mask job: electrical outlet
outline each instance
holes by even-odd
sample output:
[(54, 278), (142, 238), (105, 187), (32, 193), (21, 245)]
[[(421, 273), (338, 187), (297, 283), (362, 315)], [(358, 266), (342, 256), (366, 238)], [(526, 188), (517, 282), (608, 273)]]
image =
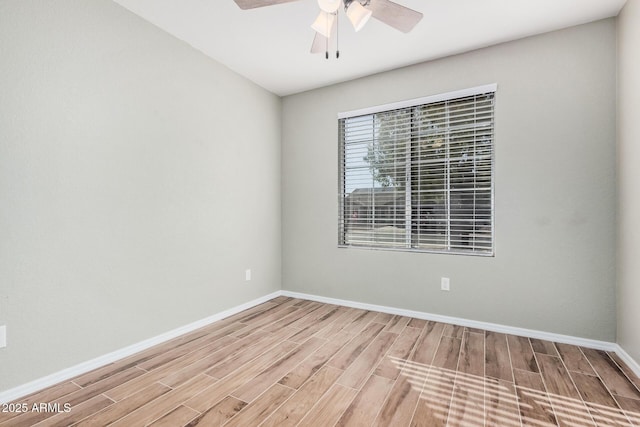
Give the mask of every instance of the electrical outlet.
[(251, 279), (251, 269), (246, 269), (245, 272), (245, 279), (246, 281), (250, 281)]
[(446, 277), (441, 277), (441, 290), (444, 291), (449, 291), (450, 289), (450, 279)]
[(0, 326), (0, 348), (2, 348), (6, 347), (6, 325), (2, 325), (4, 326)]

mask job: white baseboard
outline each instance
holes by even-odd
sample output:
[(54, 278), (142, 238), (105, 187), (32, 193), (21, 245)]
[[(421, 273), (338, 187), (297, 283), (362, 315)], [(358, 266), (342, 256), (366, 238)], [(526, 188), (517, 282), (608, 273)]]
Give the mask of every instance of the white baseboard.
[(616, 344), (616, 349), (614, 350), (616, 354), (620, 357), (635, 374), (636, 376), (640, 377), (640, 364), (633, 359), (620, 345)]
[(607, 351), (616, 351), (620, 347), (615, 343), (588, 339), (509, 326), (460, 318), (427, 313), (390, 307), (319, 296), (288, 291), (282, 291), (282, 296), (311, 300), (319, 302), (393, 314), (446, 323), (497, 332), (551, 341)]
[(11, 389), (0, 392), (0, 403), (7, 403), (59, 383), (121, 359), (200, 328), (263, 303), (281, 295), (281, 291), (280, 290), (200, 320), (121, 349), (71, 367)]
[(282, 290), (267, 295), (157, 336), (44, 377), (14, 388), (0, 392), (0, 403), (6, 403), (103, 366), (146, 349), (220, 320), (280, 296), (284, 296), (355, 308), (453, 324), (485, 330), (540, 339), (614, 352), (633, 370), (636, 375), (640, 376), (640, 365), (616, 343), (594, 340), (503, 325), (403, 309), (307, 294)]
[(616, 343), (589, 339), (540, 331), (466, 319), (409, 310), (339, 299), (283, 290), (280, 295), (331, 304), (410, 317), (452, 324), (503, 333), (573, 345), (600, 350), (615, 352), (639, 378), (640, 376), (640, 364), (636, 361), (620, 346)]

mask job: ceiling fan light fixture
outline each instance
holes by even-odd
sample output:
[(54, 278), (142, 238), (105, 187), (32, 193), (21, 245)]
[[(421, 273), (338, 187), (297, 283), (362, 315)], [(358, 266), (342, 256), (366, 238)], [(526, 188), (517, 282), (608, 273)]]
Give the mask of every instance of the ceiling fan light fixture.
[(354, 0), (347, 8), (346, 12), (347, 16), (351, 22), (356, 32), (360, 31), (366, 24), (372, 15), (372, 11), (367, 9), (360, 4), (359, 0)]
[(328, 13), (335, 13), (339, 8), (342, 2), (342, 0), (318, 0), (318, 4), (321, 10)]
[(335, 14), (325, 12), (321, 11), (317, 18), (311, 26), (315, 31), (327, 38), (329, 38), (331, 33), (332, 28), (335, 21)]

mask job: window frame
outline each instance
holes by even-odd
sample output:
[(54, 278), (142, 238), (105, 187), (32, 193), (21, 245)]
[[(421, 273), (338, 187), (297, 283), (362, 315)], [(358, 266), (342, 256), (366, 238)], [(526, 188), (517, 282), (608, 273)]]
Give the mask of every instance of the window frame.
[[(351, 248), (355, 249), (427, 253), (451, 255), (461, 255), (487, 257), (495, 257), (496, 250), (495, 231), (495, 104), (497, 89), (497, 83), (485, 85), (418, 98), (338, 113), (338, 200), (338, 248)], [(347, 195), (345, 185), (345, 143), (342, 139), (341, 120), (411, 108), (441, 102), (451, 101), (461, 98), (486, 94), (493, 93), (490, 175), (491, 182), (490, 189), (490, 205), (491, 243), (490, 250), (485, 251), (473, 250), (463, 250), (453, 247), (442, 249), (407, 247), (397, 247), (377, 245), (373, 243), (360, 245), (345, 243), (345, 213)], [(405, 221), (409, 222), (413, 221), (411, 214), (405, 214)], [(451, 184), (447, 182), (447, 193), (451, 190)], [(447, 240), (451, 240), (451, 232), (447, 231)], [(448, 209), (452, 209), (449, 200)], [(411, 168), (411, 162), (406, 167)]]

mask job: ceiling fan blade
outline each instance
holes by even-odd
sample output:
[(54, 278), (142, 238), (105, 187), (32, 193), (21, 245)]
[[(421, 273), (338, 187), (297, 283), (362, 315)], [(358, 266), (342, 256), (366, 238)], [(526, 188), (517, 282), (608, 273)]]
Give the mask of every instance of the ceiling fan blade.
[(234, 0), (239, 7), (244, 10), (257, 8), (285, 3), (292, 2), (298, 0)]
[(327, 38), (322, 35), (319, 33), (315, 32), (315, 36), (312, 43), (311, 49), (311, 53), (313, 54), (320, 53), (324, 53), (326, 52), (327, 42)]
[(405, 33), (410, 32), (423, 17), (422, 13), (408, 8), (388, 0), (371, 0), (370, 5), (366, 7), (373, 12), (373, 17), (388, 25)]

